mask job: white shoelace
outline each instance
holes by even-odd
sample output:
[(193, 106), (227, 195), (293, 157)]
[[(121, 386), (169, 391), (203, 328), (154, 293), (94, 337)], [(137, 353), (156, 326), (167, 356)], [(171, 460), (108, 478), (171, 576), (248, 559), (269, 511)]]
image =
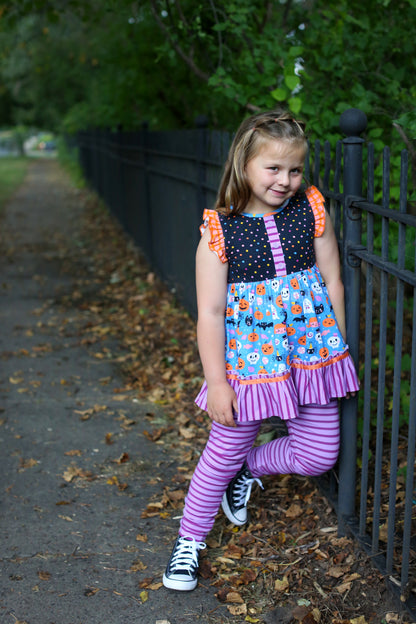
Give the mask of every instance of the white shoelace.
[(174, 573), (180, 570), (185, 570), (191, 575), (198, 566), (198, 551), (206, 548), (206, 544), (202, 542), (198, 542), (192, 538), (180, 537), (170, 563), (170, 572)]
[(240, 476), (241, 482), (237, 482), (233, 494), (233, 501), (234, 505), (238, 508), (244, 506), (246, 506), (250, 498), (253, 484), (256, 483), (264, 490), (261, 480), (258, 478), (248, 478), (243, 475)]

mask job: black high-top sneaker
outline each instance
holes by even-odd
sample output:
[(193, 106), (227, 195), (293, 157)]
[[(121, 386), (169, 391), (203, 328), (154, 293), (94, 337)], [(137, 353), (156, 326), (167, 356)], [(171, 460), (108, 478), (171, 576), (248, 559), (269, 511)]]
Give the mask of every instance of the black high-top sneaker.
[(201, 542), (196, 541), (190, 537), (183, 537), (179, 536), (176, 541), (169, 561), (165, 572), (163, 576), (163, 583), (165, 587), (181, 591), (186, 591), (193, 590), (197, 585), (197, 576), (199, 564), (199, 551), (206, 548), (206, 544)]
[(228, 486), (226, 491), (223, 496), (222, 503), (222, 508), (229, 521), (240, 527), (247, 522), (247, 506), (251, 493), (252, 486), (256, 481), (263, 490), (263, 486), (260, 479), (253, 477), (245, 462), (237, 474), (232, 480)]

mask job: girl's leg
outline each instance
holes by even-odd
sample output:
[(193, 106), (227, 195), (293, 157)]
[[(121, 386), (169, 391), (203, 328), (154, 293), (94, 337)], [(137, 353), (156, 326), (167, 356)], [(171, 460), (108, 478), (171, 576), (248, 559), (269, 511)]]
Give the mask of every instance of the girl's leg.
[(287, 421), (289, 435), (272, 441), (261, 446), (252, 449), (248, 454), (246, 462), (254, 478), (267, 474), (296, 474), (308, 476), (316, 476), (329, 470), (335, 465), (338, 456), (340, 435), (338, 401), (334, 400), (326, 405), (308, 405), (299, 407), (299, 416), (294, 419)]
[(234, 428), (223, 426), (213, 421), (209, 439), (193, 475), (185, 502), (184, 514), (181, 522), (179, 535), (192, 537), (198, 541), (203, 541), (211, 529), (213, 525), (221, 503), (222, 497), (229, 483), (241, 467), (256, 438), (260, 426), (260, 422), (247, 423), (241, 424)]

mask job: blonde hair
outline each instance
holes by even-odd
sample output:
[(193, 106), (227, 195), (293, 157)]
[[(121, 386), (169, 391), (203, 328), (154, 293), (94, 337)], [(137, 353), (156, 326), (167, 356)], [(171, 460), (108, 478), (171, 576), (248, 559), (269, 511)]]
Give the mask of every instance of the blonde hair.
[(267, 141), (272, 139), (283, 141), (295, 147), (304, 148), (306, 155), (307, 145), (307, 139), (305, 133), (305, 124), (301, 121), (297, 121), (290, 113), (278, 110), (255, 114), (244, 120), (238, 129), (231, 145), (217, 197), (215, 209), (226, 214), (240, 214), (245, 208), (250, 198), (251, 192), (245, 171), (247, 163), (257, 154), (261, 146)]

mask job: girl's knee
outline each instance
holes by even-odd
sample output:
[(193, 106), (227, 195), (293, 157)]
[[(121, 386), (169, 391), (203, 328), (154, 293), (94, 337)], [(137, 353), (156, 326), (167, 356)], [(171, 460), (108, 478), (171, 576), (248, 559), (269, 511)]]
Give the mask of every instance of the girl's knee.
[(309, 459), (302, 458), (297, 461), (299, 469), (298, 475), (307, 476), (320, 476), (335, 467), (337, 460), (338, 455), (330, 457), (324, 458), (307, 458)]

